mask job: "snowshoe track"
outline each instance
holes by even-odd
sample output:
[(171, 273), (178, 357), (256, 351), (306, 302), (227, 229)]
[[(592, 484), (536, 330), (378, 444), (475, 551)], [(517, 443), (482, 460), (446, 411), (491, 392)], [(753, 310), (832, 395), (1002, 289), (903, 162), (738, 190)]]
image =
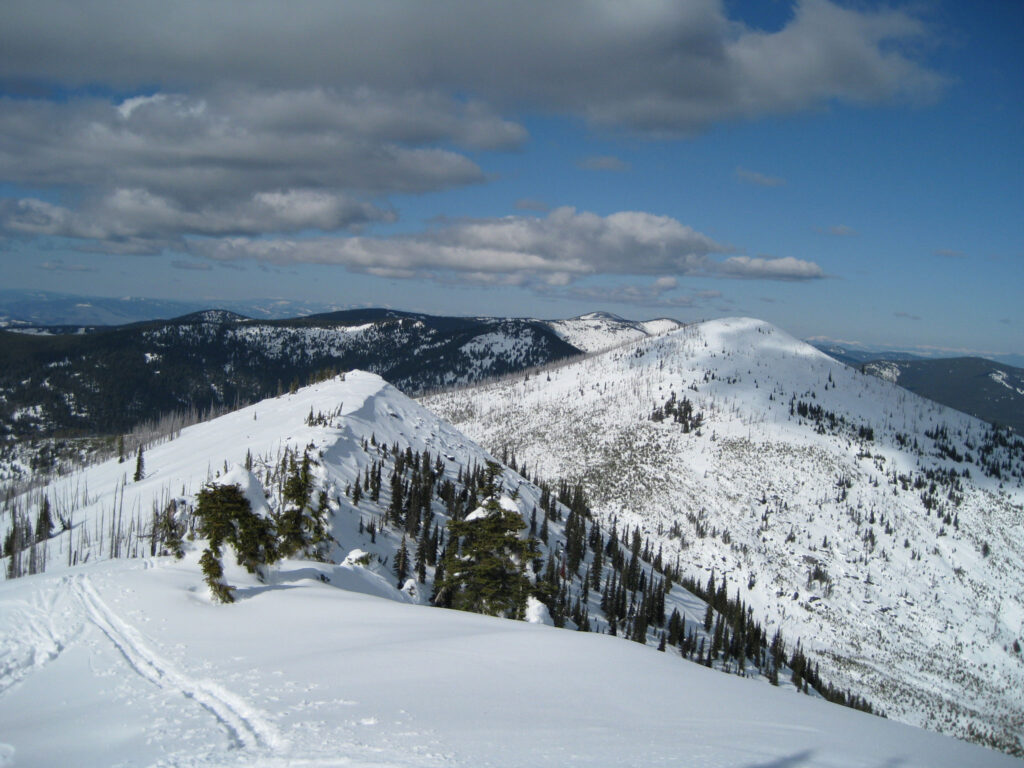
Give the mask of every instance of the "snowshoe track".
[(195, 701), (214, 716), (224, 727), (235, 747), (249, 749), (267, 748), (276, 750), (286, 746), (286, 742), (265, 714), (242, 698), (210, 680), (192, 678), (150, 648), (135, 629), (120, 618), (102, 599), (86, 576), (82, 575), (75, 582), (75, 588), (89, 618), (110, 640), (138, 674), (163, 690), (175, 692)]

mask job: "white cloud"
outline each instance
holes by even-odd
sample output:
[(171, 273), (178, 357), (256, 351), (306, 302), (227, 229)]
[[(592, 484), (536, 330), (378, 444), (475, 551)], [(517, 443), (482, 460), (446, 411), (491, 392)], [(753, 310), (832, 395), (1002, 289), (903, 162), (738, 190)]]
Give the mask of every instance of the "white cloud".
[(458, 101), (435, 94), (382, 94), (361, 89), (345, 93), (319, 88), (298, 91), (222, 91), (201, 97), (169, 94), (135, 97), (116, 104), (88, 97), (59, 103), (0, 98), (0, 164), (5, 182), (36, 188), (54, 187), (78, 190), (74, 209), (30, 198), (0, 200), (0, 231), (25, 236), (51, 235), (94, 240), (96, 250), (155, 252), (182, 236), (350, 230), (371, 222), (394, 220), (395, 213), (382, 197), (397, 193), (420, 193), (485, 181), (478, 164), (462, 153), (435, 144), (512, 148), (525, 138), (525, 131), (475, 102)]
[(723, 274), (735, 277), (758, 279), (793, 280), (805, 280), (823, 278), (825, 274), (819, 265), (813, 262), (797, 259), (793, 257), (761, 257), (731, 256), (719, 265), (718, 271)]
[(779, 258), (732, 256), (722, 261), (712, 257), (732, 252), (731, 247), (721, 244), (670, 217), (641, 212), (619, 212), (604, 217), (563, 206), (543, 217), (513, 216), (491, 219), (466, 219), (450, 221), (422, 233), (384, 238), (367, 237), (283, 239), (237, 237), (197, 241), (189, 246), (194, 254), (221, 261), (253, 260), (278, 264), (299, 263), (334, 264), (356, 271), (391, 277), (421, 277), (486, 284), (521, 284), (563, 286), (589, 275), (656, 275), (652, 288), (662, 293), (676, 286), (678, 277), (691, 275), (790, 280), (807, 280), (825, 276), (818, 264), (788, 257)]
[[(46, 82), (72, 86), (105, 82), (124, 91), (166, 82), (187, 89), (212, 84), (256, 84), (277, 89), (302, 89), (314, 84), (343, 90), (365, 86), (379, 91), (469, 93), (495, 104), (537, 107), (584, 116), (593, 122), (650, 134), (692, 134), (718, 122), (812, 109), (836, 100), (852, 102), (931, 98), (944, 86), (946, 80), (917, 61), (913, 48), (930, 31), (912, 11), (847, 7), (825, 0), (797, 0), (792, 17), (778, 30), (762, 31), (729, 18), (722, 0), (606, 2), (480, 3), (473, 0), (389, 0), (371, 3), (304, 2), (300, 8), (265, 0), (152, 2), (148, 0), (100, 0), (84, 9), (55, 0), (6, 0), (0, 7), (0, 77), (10, 82)], [(495, 140), (492, 130), (484, 130), (483, 144)]]
[[(731, 19), (722, 1), (574, 0), (555, 4), (393, 0), (371, 3), (305, 2), (300, 10), (268, 0), (185, 0), (172, 4), (133, 0), (98, 0), (86, 10), (57, 0), (6, 0), (0, 7), (0, 81), (73, 93), (84, 84), (130, 95), (118, 101), (86, 96), (47, 100), (0, 97), (0, 167), (4, 183), (26, 189), (59, 191), (60, 204), (25, 195), (0, 202), (0, 236), (74, 238), (81, 249), (115, 253), (157, 253), (193, 237), (258, 237), (305, 231), (359, 233), (364, 225), (394, 219), (393, 195), (428, 193), (487, 181), (474, 152), (516, 149), (529, 139), (524, 126), (502, 114), (555, 113), (650, 137), (692, 135), (718, 123), (821, 108), (835, 101), (860, 102), (930, 98), (944, 87), (944, 78), (917, 62), (909, 47), (928, 37), (928, 29), (911, 11), (851, 9), (826, 0), (799, 0), (781, 29), (767, 33)], [(462, 262), (485, 260), (481, 275), (529, 272), (551, 282), (590, 273), (693, 274), (794, 278), (820, 276), (809, 262), (708, 258), (724, 249), (678, 222), (633, 212), (602, 218), (580, 213), (559, 222), (554, 211), (549, 218), (465, 221), (416, 237), (377, 242), (353, 240), (296, 248), (302, 258), (338, 259), (357, 268), (408, 270), (407, 262), (469, 274)], [(581, 159), (581, 168), (628, 170), (620, 157), (600, 155)], [(783, 179), (739, 168), (736, 176), (753, 184), (778, 185)], [(369, 252), (399, 266), (364, 265)], [(223, 248), (238, 253), (238, 241)]]
[(654, 281), (654, 286), (659, 289), (664, 290), (674, 289), (678, 284), (678, 280), (672, 276), (661, 276)]
[(489, 138), (498, 144), (516, 146), (526, 136), (524, 131), (475, 105), (420, 94), (392, 95), (359, 91), (348, 93), (314, 88), (300, 91), (234, 91), (198, 96), (172, 95), (129, 100), (117, 105), (102, 100), (85, 98), (59, 102), (0, 99), (0, 160), (6, 181), (36, 187), (137, 188), (186, 201), (298, 188), (327, 189), (365, 195), (426, 192), (485, 180), (481, 169), (464, 154), (435, 146), (442, 143), (478, 147)]
[(218, 236), (246, 234), (257, 235), (270, 232), (294, 232), (310, 229), (326, 231), (358, 227), (371, 221), (394, 220), (394, 213), (347, 197), (314, 190), (291, 190), (255, 193), (246, 200), (205, 202), (190, 211), (179, 201), (140, 189), (113, 189), (101, 199), (90, 201), (77, 211), (36, 199), (0, 200), (0, 229), (16, 235), (51, 236), (93, 241), (92, 248), (123, 252), (154, 253), (178, 243), (184, 235)]

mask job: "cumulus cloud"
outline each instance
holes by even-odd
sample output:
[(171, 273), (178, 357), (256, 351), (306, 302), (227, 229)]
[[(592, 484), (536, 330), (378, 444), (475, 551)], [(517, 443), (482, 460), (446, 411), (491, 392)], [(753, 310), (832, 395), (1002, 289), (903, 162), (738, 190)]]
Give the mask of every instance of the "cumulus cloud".
[(784, 178), (770, 176), (754, 171), (749, 170), (741, 167), (737, 167), (735, 173), (737, 179), (743, 182), (757, 186), (772, 187), (782, 186), (786, 183)]
[(188, 200), (238, 194), (240, 190), (336, 189), (364, 194), (419, 193), (484, 180), (481, 169), (465, 155), (433, 144), (475, 142), (491, 130), (504, 136), (525, 136), (521, 129), (481, 110), (449, 99), (379, 95), (364, 91), (345, 93), (317, 88), (287, 92), (244, 91), (201, 96), (167, 95), (131, 99), (119, 104), (85, 98), (59, 102), (0, 99), (0, 157), (6, 181), (32, 186), (98, 186), (108, 188), (143, 188), (160, 195)]
[(797, 281), (824, 278), (825, 274), (819, 265), (813, 262), (797, 259), (793, 257), (762, 257), (732, 256), (717, 265), (717, 272), (729, 276), (756, 279), (792, 280)]
[(61, 237), (101, 242), (116, 252), (155, 253), (173, 245), (185, 235), (213, 236), (297, 231), (315, 229), (327, 231), (355, 227), (372, 221), (393, 220), (394, 213), (343, 196), (312, 190), (294, 190), (254, 193), (247, 200), (211, 201), (190, 210), (179, 200), (156, 195), (144, 189), (118, 188), (97, 200), (88, 201), (81, 210), (74, 210), (33, 198), (0, 200), (0, 228), (12, 234)]
[[(915, 58), (912, 48), (930, 32), (911, 11), (846, 8), (828, 0), (798, 0), (782, 28), (765, 32), (729, 18), (722, 0), (616, 2), (584, 0), (540, 4), (394, 0), (364, 3), (306, 0), (293, 7), (266, 0), (185, 0), (172, 4), (143, 0), (99, 0), (86, 6), (55, 0), (8, 0), (0, 5), (0, 83), (42, 94), (55, 87), (60, 99), (0, 97), (0, 167), (4, 183), (35, 192), (0, 201), (0, 236), (72, 238), (80, 249), (112, 253), (153, 253), (198, 249), (223, 261), (322, 262), (391, 276), (441, 274), (484, 283), (515, 280), (564, 286), (587, 274), (710, 275), (774, 279), (809, 279), (823, 276), (813, 261), (720, 256), (732, 250), (671, 219), (630, 211), (602, 217), (561, 208), (544, 217), (457, 221), (417, 235), (385, 239), (358, 237), (369, 224), (394, 220), (393, 196), (433, 192), (487, 181), (476, 152), (517, 149), (528, 140), (527, 130), (507, 114), (562, 114), (643, 137), (690, 136), (719, 123), (822, 108), (831, 103), (929, 99), (941, 91), (946, 81)], [(629, 165), (612, 155), (581, 159), (581, 168), (624, 171)], [(129, 95), (119, 100), (71, 96), (83, 84)], [(784, 180), (740, 168), (736, 175), (750, 184), (777, 185)], [(310, 231), (345, 236), (309, 238)]]
[(670, 217), (641, 212), (618, 212), (604, 217), (565, 206), (552, 211), (545, 218), (521, 215), (487, 219), (464, 219), (446, 222), (426, 232), (387, 238), (366, 237), (282, 239), (237, 237), (202, 240), (189, 244), (193, 254), (220, 261), (252, 260), (279, 264), (299, 263), (332, 264), (383, 277), (402, 278), (420, 277), (485, 285), (530, 285), (565, 286), (589, 275), (657, 275), (653, 288), (662, 292), (677, 286), (677, 277), (691, 275), (784, 280), (807, 280), (825, 276), (818, 265), (790, 257), (782, 258), (731, 256), (723, 260), (714, 257), (734, 251)]
[[(429, 3), (400, 0), (340, 4), (326, 0), (308, 0), (295, 7), (266, 0), (184, 0), (171, 4), (145, 0), (104, 0), (84, 6), (53, 0), (8, 0), (0, 6), (0, 78), (12, 83), (111, 84), (125, 90), (158, 84), (185, 89), (208, 83), (246, 83), (281, 89), (303, 88), (312, 83), (343, 89), (362, 86), (389, 91), (470, 93), (497, 105), (526, 105), (581, 115), (593, 122), (650, 134), (691, 134), (723, 120), (748, 119), (824, 106), (835, 99), (851, 102), (933, 98), (946, 81), (916, 59), (913, 47), (930, 32), (912, 11), (841, 6), (829, 0), (797, 0), (791, 18), (779, 29), (765, 32), (729, 18), (722, 0), (615, 2), (479, 3), (474, 0), (439, 0)], [(490, 129), (481, 136), (484, 145), (494, 140)]]
[(315, 88), (291, 91), (224, 91), (198, 96), (164, 93), (129, 98), (117, 104), (90, 97), (59, 102), (0, 98), (0, 167), (5, 181), (32, 188), (80, 189), (74, 209), (30, 198), (0, 200), (0, 229), (8, 234), (62, 236), (110, 243), (110, 250), (152, 252), (181, 237), (357, 229), (368, 223), (394, 220), (395, 213), (383, 198), (396, 193), (421, 193), (485, 181), (483, 172), (473, 160), (451, 147), (515, 147), (525, 138), (525, 129), (499, 117), (480, 104), (426, 93), (382, 94), (363, 89), (346, 92)]
[(614, 156), (603, 155), (601, 156), (591, 156), (583, 158), (577, 162), (577, 167), (584, 170), (622, 172), (630, 169), (630, 164)]

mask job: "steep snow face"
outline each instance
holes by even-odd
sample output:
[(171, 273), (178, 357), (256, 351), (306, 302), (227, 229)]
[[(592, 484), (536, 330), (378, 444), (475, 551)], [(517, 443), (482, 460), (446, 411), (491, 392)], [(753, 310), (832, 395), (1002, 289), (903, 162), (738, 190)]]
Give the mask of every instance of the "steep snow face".
[(642, 322), (630, 321), (608, 313), (596, 312), (575, 318), (548, 322), (549, 326), (565, 341), (584, 352), (599, 352), (627, 342), (668, 332), (680, 328), (681, 324), (674, 320), (664, 318)]
[[(540, 473), (583, 480), (600, 519), (640, 525), (663, 544), (669, 562), (678, 557), (686, 572), (705, 580), (713, 572), (760, 613), (820, 656), (822, 672), (879, 704), (890, 717), (1019, 751), (1024, 733), (1024, 664), (1015, 642), (1024, 643), (1024, 539), (1019, 535), (1024, 519), (1024, 445), (974, 419), (849, 368), (761, 321), (731, 318), (690, 327), (550, 370), (546, 375), (426, 398), (423, 402), (493, 451), (506, 446)], [(689, 419), (678, 419), (684, 397), (691, 409)]]

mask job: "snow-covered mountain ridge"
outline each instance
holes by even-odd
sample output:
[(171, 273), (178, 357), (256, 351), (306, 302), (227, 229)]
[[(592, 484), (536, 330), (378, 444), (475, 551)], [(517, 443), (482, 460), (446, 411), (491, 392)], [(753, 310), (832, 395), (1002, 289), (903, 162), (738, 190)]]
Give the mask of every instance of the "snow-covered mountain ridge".
[[(0, 584), (0, 759), (3, 765), (314, 765), (614, 765), (677, 761), (682, 753), (706, 764), (746, 766), (753, 760), (842, 767), (898, 761), (907, 765), (1010, 764), (1004, 756), (797, 695), (784, 678), (781, 688), (720, 674), (622, 639), (569, 632), (424, 607), (440, 563), (423, 565), (425, 580), (395, 578), (403, 539), (430, 542), (451, 509), (470, 526), (487, 517), (472, 510), (478, 472), (492, 457), (457, 431), (371, 374), (350, 373), (185, 429), (171, 439), (145, 447), (143, 462), (110, 460), (3, 503), (5, 540), (13, 520), (34, 520), (33, 546), (19, 550), (18, 567), (39, 571)], [(327, 510), (333, 542), (324, 542), (321, 562), (292, 556), (251, 575), (226, 552), (225, 577), (234, 587), (234, 603), (216, 606), (203, 583), (195, 505), (201, 487), (237, 483), (261, 517), (286, 513), (295, 470), (307, 456), (311, 483), (307, 514)], [(555, 565), (554, 582), (578, 599), (579, 580), (561, 576), (577, 525), (584, 540), (595, 534), (592, 525), (558, 503), (555, 516), (538, 515), (539, 559)], [(499, 472), (502, 508), (518, 510), (525, 530), (532, 509), (545, 506), (542, 490), (507, 469)], [(705, 606), (677, 586), (668, 594), (668, 607), (698, 625)], [(186, 527), (182, 560), (158, 554), (173, 545), (165, 533), (167, 520)], [(44, 497), (52, 510), (53, 536), (37, 535)], [(595, 622), (604, 621), (596, 591), (583, 601)], [(583, 566), (595, 567), (595, 551), (583, 550)], [(394, 520), (395, 496), (408, 502)], [(643, 691), (624, 706), (621, 692)]]
[(549, 369), (546, 373), (429, 397), (423, 402), (493, 451), (506, 447), (531, 466), (584, 483), (599, 521), (639, 526), (697, 578), (724, 577), (754, 609), (822, 655), (822, 670), (883, 707), (889, 716), (1020, 752), (1024, 733), (1024, 602), (1019, 585), (1024, 582), (1024, 490), (1024, 443), (987, 425), (849, 368), (761, 321), (731, 318), (693, 326)]
[(600, 352), (626, 342), (659, 335), (682, 327), (681, 323), (672, 319), (662, 318), (645, 321), (630, 321), (612, 314), (603, 312), (595, 312), (564, 320), (543, 321), (564, 340), (581, 351), (588, 352)]
[(225, 310), (206, 310), (166, 321), (153, 321), (108, 328), (40, 327), (17, 333), (0, 330), (0, 452), (13, 441), (63, 434), (117, 434), (175, 412), (231, 408), (314, 381), (326, 372), (358, 368), (378, 373), (407, 393), (417, 393), (466, 384), (515, 372), (679, 327), (672, 319), (637, 322), (598, 313), (567, 320), (441, 317), (379, 309), (345, 311), (279, 321), (253, 320)]
[(0, 331), (0, 448), (12, 441), (61, 434), (113, 435), (176, 412), (237, 407), (311, 382), (327, 373), (360, 368), (378, 373), (407, 392), (423, 392), (505, 374), (581, 353), (544, 322), (524, 319), (434, 317), (386, 310), (356, 310), (282, 321), (256, 321), (217, 309), (165, 321), (156, 321), (78, 333), (78, 329), (40, 329), (37, 335)]

